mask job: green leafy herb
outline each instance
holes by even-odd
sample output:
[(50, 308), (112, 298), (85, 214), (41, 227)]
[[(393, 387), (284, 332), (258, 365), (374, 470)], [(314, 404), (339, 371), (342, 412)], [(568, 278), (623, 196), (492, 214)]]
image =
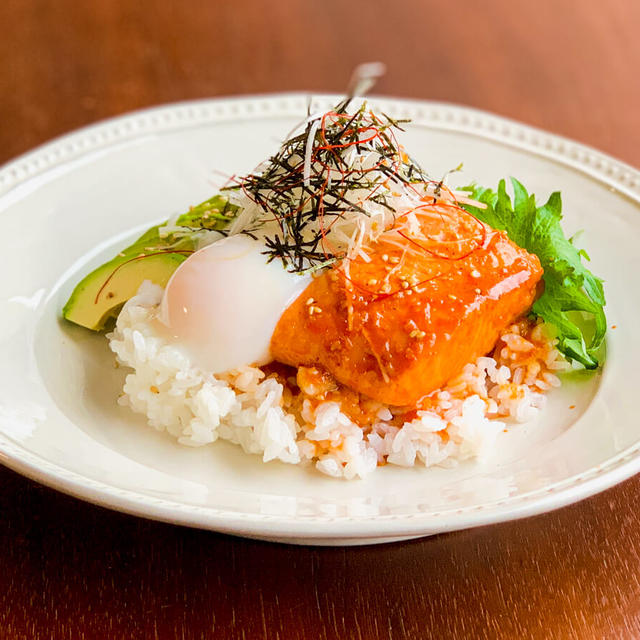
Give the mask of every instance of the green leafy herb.
[(576, 360), (591, 370), (599, 365), (597, 354), (606, 332), (605, 301), (602, 280), (591, 273), (583, 263), (582, 258), (589, 260), (586, 252), (578, 250), (565, 236), (560, 224), (563, 213), (560, 192), (553, 192), (547, 202), (540, 207), (536, 203), (534, 195), (530, 195), (521, 183), (511, 177), (514, 196), (513, 204), (506, 190), (505, 180), (500, 181), (497, 191), (473, 185), (464, 189), (470, 193), (470, 198), (486, 205), (485, 209), (465, 205), (466, 209), (479, 219), (496, 229), (505, 230), (511, 240), (528, 251), (537, 255), (544, 270), (544, 293), (533, 305), (532, 312), (555, 326), (558, 332), (558, 349), (570, 359)]
[(191, 208), (185, 213), (179, 216), (174, 222), (172, 231), (164, 234), (164, 229), (169, 221), (164, 222), (149, 229), (130, 246), (123, 250), (123, 253), (132, 253), (136, 255), (160, 249), (185, 249), (194, 250), (197, 239), (197, 232), (208, 231), (218, 231), (224, 234), (229, 224), (237, 215), (238, 207), (229, 203), (228, 198), (219, 195), (215, 195), (207, 200)]

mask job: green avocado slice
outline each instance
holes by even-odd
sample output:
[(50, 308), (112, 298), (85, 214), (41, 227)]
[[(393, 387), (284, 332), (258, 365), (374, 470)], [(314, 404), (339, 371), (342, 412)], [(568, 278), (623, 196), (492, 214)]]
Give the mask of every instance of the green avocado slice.
[(227, 227), (237, 213), (238, 207), (230, 204), (225, 197), (216, 195), (180, 216), (175, 223), (176, 229), (165, 235), (160, 231), (167, 223), (152, 227), (114, 258), (91, 272), (78, 283), (62, 310), (63, 317), (69, 321), (95, 331), (103, 329), (110, 318), (117, 316), (123, 304), (135, 295), (143, 281), (147, 280), (164, 287), (175, 270), (197, 248), (198, 240), (204, 231), (220, 231)]
[(147, 280), (164, 287), (174, 271), (188, 254), (165, 253), (144, 254), (139, 258), (127, 256), (118, 257), (103, 265), (84, 278), (76, 287), (62, 310), (63, 317), (74, 323), (96, 331), (102, 330), (109, 319), (116, 316), (124, 303), (135, 295), (142, 282)]

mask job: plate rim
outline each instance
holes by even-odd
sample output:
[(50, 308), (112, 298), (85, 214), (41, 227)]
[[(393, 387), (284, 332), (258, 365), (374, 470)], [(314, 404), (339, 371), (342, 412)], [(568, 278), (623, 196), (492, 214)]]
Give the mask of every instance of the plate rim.
[[(284, 539), (302, 536), (309, 540), (332, 537), (337, 541), (359, 538), (371, 540), (393, 536), (423, 535), (495, 523), (539, 514), (580, 500), (612, 486), (640, 471), (640, 441), (597, 466), (543, 488), (490, 503), (425, 513), (329, 516), (292, 516), (258, 513), (243, 513), (158, 498), (108, 484), (69, 470), (28, 450), (0, 433), (0, 463), (42, 484), (97, 505), (138, 516), (229, 533), (278, 536)], [(192, 100), (153, 106), (100, 121), (62, 135), (16, 157), (0, 167), (0, 198), (43, 173), (92, 153), (147, 134), (160, 134), (210, 124), (301, 115), (308, 98), (329, 104), (341, 96), (330, 94), (292, 92)], [(628, 164), (586, 145), (505, 117), (470, 107), (442, 102), (371, 95), (369, 100), (395, 116), (411, 115), (414, 124), (442, 131), (453, 131), (477, 136), (543, 157), (586, 174), (640, 204), (640, 172)]]
[[(550, 486), (487, 504), (424, 513), (333, 516), (293, 516), (279, 514), (235, 512), (212, 507), (192, 505), (160, 498), (155, 498), (127, 489), (115, 487), (66, 469), (16, 445), (0, 433), (0, 461), (4, 466), (48, 487), (98, 506), (149, 519), (239, 535), (267, 536), (284, 541), (302, 536), (308, 540), (333, 538), (337, 541), (353, 539), (374, 541), (378, 538), (430, 535), (520, 519), (548, 512), (574, 503), (614, 486), (640, 471), (640, 442), (610, 459), (610, 465), (600, 465)], [(12, 448), (18, 455), (9, 457)], [(375, 534), (370, 528), (375, 523)], [(325, 527), (318, 529), (319, 523)]]

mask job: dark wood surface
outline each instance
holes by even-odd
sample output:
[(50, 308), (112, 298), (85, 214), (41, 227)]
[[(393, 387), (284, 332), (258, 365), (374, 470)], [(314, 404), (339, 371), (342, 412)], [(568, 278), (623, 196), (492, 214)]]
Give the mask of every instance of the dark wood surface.
[[(335, 549), (289, 547), (244, 540), (142, 520), (101, 509), (51, 491), (0, 467), (0, 638), (502, 638), (640, 638), (640, 480), (633, 479), (598, 496), (559, 511), (526, 520), (381, 547)], [(0, 162), (55, 136), (95, 120), (157, 103), (208, 96), (304, 89), (341, 91), (357, 62), (375, 59), (386, 61), (389, 72), (376, 88), (377, 93), (460, 102), (496, 112), (584, 141), (640, 166), (640, 37), (640, 4), (635, 0), (456, 1), (354, 2), (287, 0), (225, 0), (132, 2), (111, 0), (3, 0), (0, 6)]]

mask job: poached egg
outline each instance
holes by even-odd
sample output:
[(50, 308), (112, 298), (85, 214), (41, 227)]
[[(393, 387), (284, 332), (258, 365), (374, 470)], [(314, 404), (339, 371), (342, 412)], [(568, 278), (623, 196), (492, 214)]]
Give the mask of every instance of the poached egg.
[(182, 345), (199, 366), (213, 373), (218, 373), (250, 364), (262, 365), (271, 361), (270, 342), (276, 326), (285, 309), (302, 293), (311, 280), (311, 276), (289, 273), (278, 259), (267, 264), (264, 242), (239, 234), (221, 239), (197, 251), (184, 261), (174, 273), (168, 283), (161, 303), (159, 317), (176, 343)]

